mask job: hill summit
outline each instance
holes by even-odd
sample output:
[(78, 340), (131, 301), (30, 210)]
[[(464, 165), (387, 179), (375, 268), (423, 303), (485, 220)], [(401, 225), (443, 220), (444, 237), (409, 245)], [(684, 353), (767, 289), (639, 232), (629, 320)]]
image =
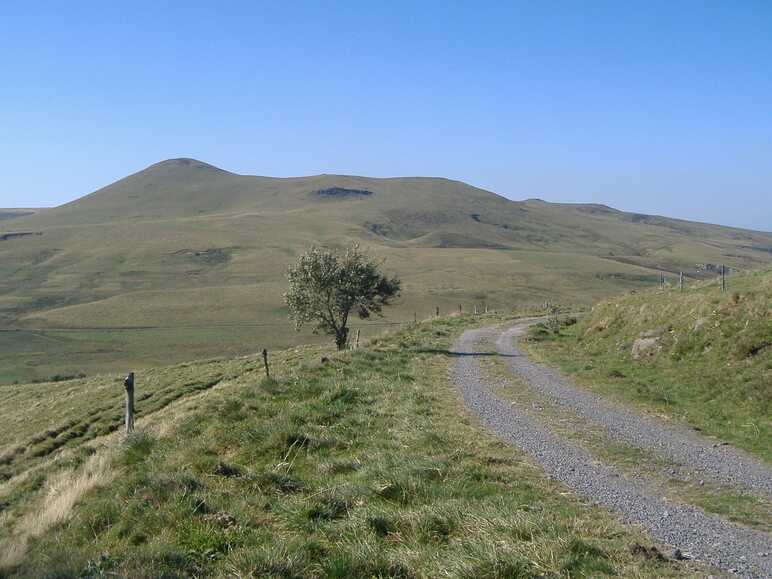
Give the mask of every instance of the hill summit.
[[(195, 159), (183, 158), (162, 161), (65, 205), (0, 222), (0, 323), (21, 328), (208, 327), (172, 356), (189, 357), (253, 351), (255, 341), (278, 347), (308, 340), (311, 336), (294, 334), (287, 323), (282, 299), (287, 265), (312, 243), (338, 247), (356, 241), (385, 261), (385, 269), (398, 273), (405, 283), (404, 297), (393, 313), (393, 319), (409, 319), (432, 312), (486, 305), (501, 308), (551, 301), (588, 303), (621, 290), (657, 286), (661, 272), (698, 277), (713, 276), (716, 265), (724, 263), (734, 269), (752, 269), (772, 263), (772, 234), (619, 211), (600, 205), (553, 204), (538, 200), (516, 201), (462, 182), (432, 177), (377, 178), (331, 174), (285, 178), (235, 174)], [(114, 346), (106, 347), (95, 337), (94, 347), (100, 355), (73, 354), (61, 370), (79, 372), (122, 362), (140, 343), (121, 337)], [(14, 358), (23, 378), (38, 370), (48, 347), (35, 346), (40, 337), (29, 336), (30, 359)], [(159, 335), (150, 356), (168, 362), (170, 334)], [(248, 339), (215, 329), (228, 324), (252, 324), (255, 329)], [(16, 351), (21, 347), (16, 339), (7, 351)], [(81, 345), (72, 344), (73, 351), (86, 352)], [(62, 346), (69, 353), (71, 334)]]

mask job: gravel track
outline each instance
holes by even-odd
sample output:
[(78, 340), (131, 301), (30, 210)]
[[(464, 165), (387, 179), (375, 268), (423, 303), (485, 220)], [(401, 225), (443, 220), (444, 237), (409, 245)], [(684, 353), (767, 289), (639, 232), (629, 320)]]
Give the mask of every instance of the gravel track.
[[(691, 505), (664, 501), (642, 482), (625, 479), (616, 469), (599, 463), (587, 450), (556, 435), (535, 417), (493, 394), (487, 385), (477, 357), (473, 355), (459, 355), (456, 365), (456, 382), (465, 402), (480, 418), (484, 424), (502, 438), (520, 447), (531, 456), (554, 478), (562, 482), (589, 501), (616, 511), (624, 522), (640, 524), (657, 540), (688, 553), (695, 558), (744, 577), (772, 577), (772, 539), (768, 534), (736, 525)], [(489, 350), (492, 341), (500, 337), (500, 332), (493, 328), (466, 331), (454, 346), (456, 354), (473, 354)], [(501, 344), (503, 352), (514, 360), (521, 356), (506, 347), (511, 343), (511, 335)]]
[(708, 479), (772, 499), (772, 468), (736, 449), (719, 443), (688, 428), (640, 415), (617, 404), (573, 385), (567, 379), (551, 369), (530, 360), (514, 343), (514, 338), (520, 336), (532, 322), (522, 322), (502, 332), (496, 341), (497, 352), (506, 356), (508, 367), (536, 393), (547, 397), (550, 402), (603, 428), (614, 438), (623, 441), (627, 444), (675, 460), (694, 473), (696, 479)]

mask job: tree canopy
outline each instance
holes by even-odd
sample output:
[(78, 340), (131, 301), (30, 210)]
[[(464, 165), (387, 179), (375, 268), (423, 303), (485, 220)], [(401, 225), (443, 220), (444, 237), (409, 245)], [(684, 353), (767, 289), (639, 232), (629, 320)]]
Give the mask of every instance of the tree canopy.
[(298, 330), (306, 323), (315, 323), (314, 331), (333, 335), (338, 349), (345, 349), (348, 339), (348, 323), (352, 311), (362, 319), (369, 318), (372, 314), (381, 315), (382, 308), (400, 294), (401, 282), (397, 276), (388, 278), (380, 270), (380, 264), (353, 243), (343, 253), (315, 246), (300, 256), (295, 264), (290, 267), (288, 273), (289, 288), (284, 297), (289, 310), (289, 315)]

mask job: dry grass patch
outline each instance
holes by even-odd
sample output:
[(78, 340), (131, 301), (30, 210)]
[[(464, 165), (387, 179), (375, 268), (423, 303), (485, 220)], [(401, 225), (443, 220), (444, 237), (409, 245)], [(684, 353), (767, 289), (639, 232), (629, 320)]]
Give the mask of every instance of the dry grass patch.
[(87, 492), (96, 487), (107, 485), (115, 475), (115, 471), (111, 468), (113, 451), (106, 449), (91, 456), (80, 469), (57, 472), (46, 484), (44, 490), (44, 497), (38, 508), (30, 512), (14, 525), (14, 534), (0, 542), (0, 571), (14, 567), (23, 560), (30, 540), (38, 537), (56, 525), (66, 521), (70, 516), (75, 505)]

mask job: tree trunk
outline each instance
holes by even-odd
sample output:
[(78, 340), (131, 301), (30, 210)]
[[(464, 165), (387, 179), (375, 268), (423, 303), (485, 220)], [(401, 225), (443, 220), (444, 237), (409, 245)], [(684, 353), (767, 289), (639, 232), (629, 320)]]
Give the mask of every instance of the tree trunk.
[(345, 350), (347, 344), (348, 332), (348, 327), (343, 327), (338, 330), (336, 334), (336, 339), (335, 339), (338, 350)]

